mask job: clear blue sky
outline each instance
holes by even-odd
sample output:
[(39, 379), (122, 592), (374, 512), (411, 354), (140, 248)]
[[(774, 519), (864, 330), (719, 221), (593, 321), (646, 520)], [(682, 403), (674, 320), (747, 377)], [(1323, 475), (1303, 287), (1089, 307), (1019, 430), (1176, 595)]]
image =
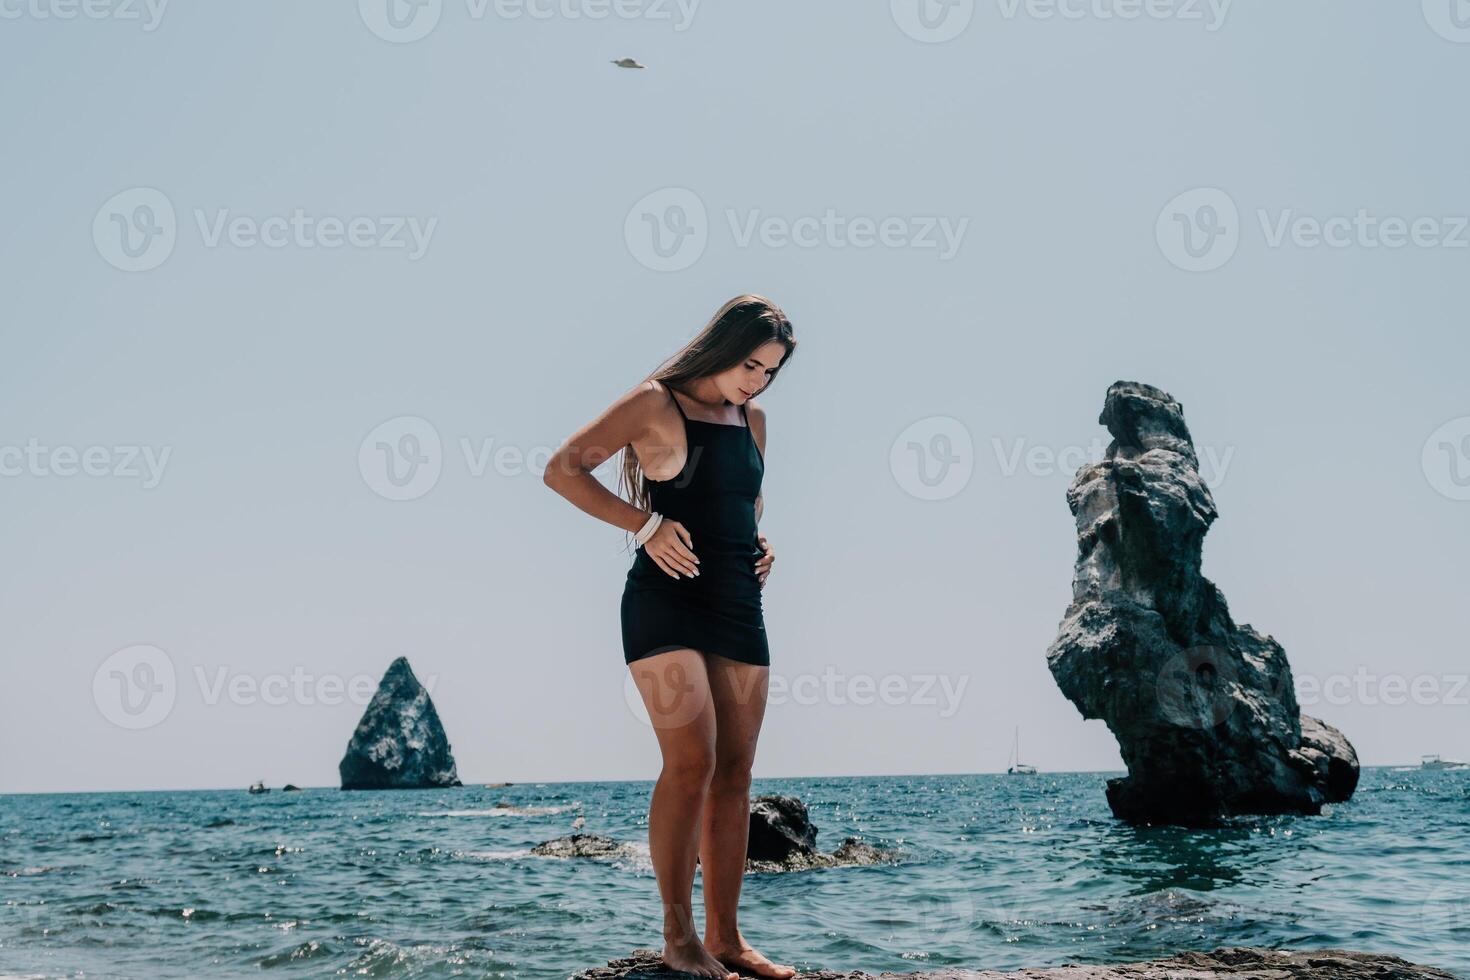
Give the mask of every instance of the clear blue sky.
[[(535, 462), (680, 346), (724, 299), (747, 290), (771, 295), (791, 315), (802, 349), (763, 402), (770, 417), (763, 528), (780, 554), (764, 595), (775, 677), (817, 686), (769, 708), (756, 776), (1000, 770), (1018, 724), (1026, 760), (1048, 769), (1118, 769), (1117, 747), (1100, 722), (1084, 722), (1053, 685), (1043, 657), (1068, 601), (1075, 540), (1064, 491), (1112, 380), (1146, 380), (1179, 397), (1200, 447), (1223, 461), (1205, 564), (1238, 618), (1278, 638), (1299, 675), (1433, 677), (1436, 704), (1401, 703), (1372, 680), (1309, 709), (1346, 731), (1369, 765), (1470, 754), (1465, 605), (1470, 507), (1454, 478), (1470, 474), (1467, 371), (1465, 214), (1470, 47), (1444, 9), (1404, 2), (1177, 4), (1123, 20), (1118, 2), (978, 3), (927, 29), (902, 2), (629, 4), (636, 16), (590, 19), (586, 0), (499, 8), (449, 0), (393, 22), (373, 3), (169, 4), (158, 19), (57, 18), (58, 0), (24, 0), (2, 23), (0, 380), (0, 611), (0, 792), (330, 783), (362, 705), (290, 693), (270, 704), (249, 687), (277, 678), (376, 678), (398, 654), (430, 679), (465, 781), (653, 778), (659, 768), (653, 734), (628, 707), (618, 624), (624, 538), (544, 488)], [(426, 419), (442, 442), (433, 487), (406, 501), (365, 478), (359, 450), (377, 425), (406, 415)], [(163, 688), (111, 655), (141, 643), (162, 651), (176, 676), (164, 714), (137, 729), (120, 724), (112, 671)], [(924, 443), (946, 431), (969, 480), (932, 498), (891, 459), (913, 425)], [(1343, 248), (1312, 244), (1312, 224), (1365, 213), (1375, 221), (1429, 219), (1419, 243), (1391, 249), (1360, 223)], [(1171, 231), (1179, 213), (1199, 237), (1226, 223), (1201, 272)], [(892, 676), (911, 696), (863, 705), (851, 678)], [(678, 244), (670, 259), (639, 238), (646, 208)], [(474, 462), (487, 440), (533, 456)]]

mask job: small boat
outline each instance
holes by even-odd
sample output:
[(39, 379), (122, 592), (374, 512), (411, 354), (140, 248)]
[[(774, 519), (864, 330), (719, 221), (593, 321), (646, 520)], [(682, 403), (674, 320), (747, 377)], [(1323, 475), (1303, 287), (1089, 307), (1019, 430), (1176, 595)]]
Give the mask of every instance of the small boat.
[(1420, 770), (1442, 770), (1470, 768), (1470, 764), (1455, 760), (1445, 760), (1438, 754), (1429, 754), (1421, 757)]
[(249, 787), (248, 793), (253, 794), (269, 793), (269, 789), (261, 782), (257, 782)]
[(1019, 762), (1019, 729), (1017, 725), (1013, 742), (1012, 752), (1006, 772), (1010, 775), (1036, 775), (1038, 771), (1034, 766)]

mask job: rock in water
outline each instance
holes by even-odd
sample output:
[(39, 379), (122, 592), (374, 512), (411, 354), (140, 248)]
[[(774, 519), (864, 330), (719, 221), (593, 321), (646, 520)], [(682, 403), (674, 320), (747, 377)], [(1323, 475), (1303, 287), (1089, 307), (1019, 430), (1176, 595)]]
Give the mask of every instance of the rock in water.
[(817, 829), (811, 824), (805, 804), (799, 798), (775, 794), (765, 794), (756, 797), (751, 803), (747, 859), (757, 861), (785, 862), (799, 855), (809, 856), (814, 853)]
[(540, 856), (567, 858), (580, 857), (603, 858), (628, 856), (637, 852), (629, 845), (602, 835), (583, 833), (574, 834), (543, 842), (532, 848), (531, 853)]
[(354, 733), (339, 767), (342, 789), (388, 789), (452, 787), (461, 785), (445, 732), (428, 693), (413, 673), (405, 657), (399, 657), (390, 665)]
[(1207, 825), (1229, 815), (1255, 813), (1319, 813), (1323, 803), (1349, 799), (1359, 778), (1356, 754), (1344, 735), (1317, 719), (1300, 715), (1287, 654), (1273, 639), (1231, 619), (1223, 594), (1201, 574), (1202, 540), (1217, 514), (1211, 493), (1198, 474), (1198, 462), (1180, 403), (1161, 390), (1141, 383), (1117, 382), (1109, 388), (1100, 420), (1114, 437), (1102, 462), (1080, 468), (1066, 496), (1077, 525), (1078, 545), (1072, 599), (1046, 659), (1061, 690), (1087, 718), (1102, 718), (1117, 738), (1129, 776), (1109, 781), (1106, 794), (1114, 815), (1130, 822)]

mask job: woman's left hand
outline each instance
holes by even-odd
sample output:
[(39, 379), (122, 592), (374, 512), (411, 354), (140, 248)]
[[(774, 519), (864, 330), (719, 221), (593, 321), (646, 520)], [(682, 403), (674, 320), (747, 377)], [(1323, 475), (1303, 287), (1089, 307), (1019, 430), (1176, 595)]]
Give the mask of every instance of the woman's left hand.
[(755, 562), (755, 568), (761, 588), (763, 589), (775, 558), (775, 553), (764, 534), (758, 534), (758, 542), (764, 551), (764, 555)]

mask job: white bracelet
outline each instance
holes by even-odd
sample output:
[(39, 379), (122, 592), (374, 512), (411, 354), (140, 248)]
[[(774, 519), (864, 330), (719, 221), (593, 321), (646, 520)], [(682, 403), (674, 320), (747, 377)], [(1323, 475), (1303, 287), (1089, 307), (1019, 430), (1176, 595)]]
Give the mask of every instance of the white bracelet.
[(657, 512), (652, 512), (648, 520), (635, 536), (636, 543), (641, 547), (651, 537), (661, 523), (662, 519), (662, 515)]

